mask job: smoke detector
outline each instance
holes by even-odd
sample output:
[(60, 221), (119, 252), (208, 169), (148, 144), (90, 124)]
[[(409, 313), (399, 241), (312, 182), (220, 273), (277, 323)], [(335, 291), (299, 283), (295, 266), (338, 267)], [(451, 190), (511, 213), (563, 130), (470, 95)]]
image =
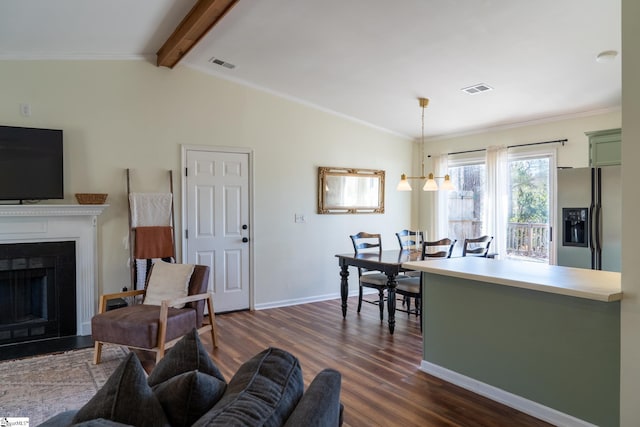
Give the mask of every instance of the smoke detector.
[(461, 90), (471, 95), (473, 95), (484, 92), (489, 91), (494, 89), (488, 85), (483, 83), (480, 83), (475, 85), (463, 88)]
[(211, 57), (208, 62), (230, 69), (236, 68), (235, 67), (235, 65), (215, 57)]

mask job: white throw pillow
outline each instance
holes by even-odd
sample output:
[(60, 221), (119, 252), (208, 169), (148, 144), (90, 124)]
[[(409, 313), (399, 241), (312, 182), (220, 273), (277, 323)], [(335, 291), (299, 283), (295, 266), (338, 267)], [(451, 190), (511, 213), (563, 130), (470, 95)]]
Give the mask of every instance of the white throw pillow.
[[(148, 283), (145, 298), (143, 303), (150, 305), (161, 305), (162, 300), (169, 300), (187, 296), (189, 281), (194, 269), (194, 264), (177, 264), (169, 263), (159, 260), (153, 265)], [(183, 308), (184, 304), (174, 306), (177, 308)]]

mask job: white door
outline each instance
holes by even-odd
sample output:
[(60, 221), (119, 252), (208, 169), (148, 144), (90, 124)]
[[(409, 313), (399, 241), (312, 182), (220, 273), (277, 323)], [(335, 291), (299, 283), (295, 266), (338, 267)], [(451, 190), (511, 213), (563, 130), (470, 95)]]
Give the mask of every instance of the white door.
[(214, 311), (217, 313), (250, 308), (249, 269), (249, 210), (249, 152), (226, 152), (187, 148), (185, 152), (187, 169), (184, 187), (186, 191), (185, 219), (186, 229), (183, 246), (187, 263), (207, 265), (211, 268), (209, 290), (213, 296)]

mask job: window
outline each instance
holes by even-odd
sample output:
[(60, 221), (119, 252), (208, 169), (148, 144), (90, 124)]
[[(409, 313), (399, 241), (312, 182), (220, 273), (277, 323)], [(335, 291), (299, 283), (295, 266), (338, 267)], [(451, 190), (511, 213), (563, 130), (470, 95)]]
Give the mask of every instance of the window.
[(447, 192), (448, 232), (447, 237), (458, 240), (454, 251), (454, 255), (459, 255), (465, 238), (477, 237), (483, 235), (484, 221), (486, 167), (484, 163), (477, 163), (458, 166), (450, 166), (448, 171), (456, 191)]
[(555, 148), (512, 147), (508, 150), (498, 147), (503, 154), (488, 151), (479, 155), (476, 151), (470, 156), (448, 158), (446, 168), (457, 191), (439, 192), (437, 204), (436, 233), (439, 237), (449, 237), (458, 241), (454, 250), (454, 255), (461, 255), (464, 239), (486, 235), (495, 236), (490, 250), (501, 257), (518, 260), (555, 263), (555, 256), (550, 240), (550, 232), (553, 222), (555, 181), (556, 177)]
[(506, 255), (507, 258), (548, 263), (550, 258), (550, 224), (551, 218), (550, 169), (551, 157), (543, 155), (528, 157), (512, 157), (509, 161), (509, 213), (508, 217)]

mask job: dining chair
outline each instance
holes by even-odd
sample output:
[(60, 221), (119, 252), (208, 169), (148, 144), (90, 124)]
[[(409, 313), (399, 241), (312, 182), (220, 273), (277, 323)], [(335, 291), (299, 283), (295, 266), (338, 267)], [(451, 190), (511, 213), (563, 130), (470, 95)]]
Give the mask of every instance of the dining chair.
[[(398, 282), (396, 289), (396, 294), (403, 296), (407, 303), (407, 308), (406, 310), (409, 315), (413, 312), (419, 317), (420, 327), (422, 331), (422, 272), (418, 276), (405, 279)], [(444, 238), (436, 241), (426, 241), (422, 243), (421, 259), (432, 258), (450, 258), (457, 239)], [(414, 298), (414, 309), (411, 309), (411, 299)], [(404, 311), (402, 309), (397, 310)]]
[(464, 240), (462, 255), (464, 257), (468, 255), (472, 256), (483, 257), (487, 257), (488, 255), (490, 245), (494, 237), (485, 235), (477, 238), (470, 238)]
[(422, 247), (422, 259), (429, 258), (450, 258), (452, 254), (454, 248), (457, 241), (456, 239), (445, 238), (437, 241), (433, 241), (423, 242)]
[(400, 249), (405, 250), (420, 246), (424, 239), (424, 233), (421, 231), (415, 231), (404, 229), (399, 232), (395, 233), (399, 243)]
[[(363, 301), (369, 303), (378, 305), (380, 313), (380, 320), (383, 321), (384, 311), (384, 303), (385, 299), (384, 292), (387, 288), (388, 279), (386, 274), (358, 267), (359, 284), (358, 303), (357, 312), (360, 313)], [(377, 252), (381, 255), (382, 249), (381, 235), (364, 232), (360, 232), (350, 236), (354, 249), (356, 255), (363, 252)], [(363, 288), (366, 287), (378, 290), (378, 300), (375, 301), (363, 299)]]
[[(420, 247), (422, 242), (424, 241), (424, 232), (420, 231), (416, 231), (404, 229), (399, 232), (395, 233), (401, 250), (410, 250), (413, 248)], [(420, 273), (415, 271), (407, 271), (402, 274), (407, 277), (419, 276)], [(403, 304), (405, 303), (403, 300)]]

